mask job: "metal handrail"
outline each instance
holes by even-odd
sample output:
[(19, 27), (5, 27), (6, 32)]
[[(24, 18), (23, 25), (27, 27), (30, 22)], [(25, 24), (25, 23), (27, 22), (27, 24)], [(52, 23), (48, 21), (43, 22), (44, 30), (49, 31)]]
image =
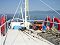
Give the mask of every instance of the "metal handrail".
[[(52, 23), (59, 24), (60, 24), (60, 23), (54, 22), (50, 22)], [(51, 21), (43, 21), (45, 22), (49, 22)]]
[[(1, 31), (1, 27), (7, 23), (11, 21), (9, 20), (7, 21), (3, 24), (0, 26), (0, 29)], [(60, 24), (60, 23), (54, 22), (50, 22), (52, 23), (59, 24)], [(51, 21), (43, 21), (45, 22), (49, 22)]]

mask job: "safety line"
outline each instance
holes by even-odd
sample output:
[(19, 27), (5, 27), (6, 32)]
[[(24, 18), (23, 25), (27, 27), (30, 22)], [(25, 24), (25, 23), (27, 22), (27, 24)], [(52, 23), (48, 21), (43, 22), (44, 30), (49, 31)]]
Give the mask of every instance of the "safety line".
[(14, 15), (13, 18), (13, 20), (17, 12), (21, 2), (21, 0), (18, 5)]
[(43, 1), (41, 0), (39, 1), (41, 2), (54, 11), (59, 15), (60, 15), (60, 13), (58, 12), (49, 5)]

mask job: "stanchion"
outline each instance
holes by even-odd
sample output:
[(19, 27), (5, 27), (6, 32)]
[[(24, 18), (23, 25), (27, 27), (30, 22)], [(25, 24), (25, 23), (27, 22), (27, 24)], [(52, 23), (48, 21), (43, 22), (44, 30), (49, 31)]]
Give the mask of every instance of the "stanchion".
[(0, 45), (1, 45), (1, 26), (0, 28)]
[(1, 25), (0, 27), (0, 38), (1, 36)]

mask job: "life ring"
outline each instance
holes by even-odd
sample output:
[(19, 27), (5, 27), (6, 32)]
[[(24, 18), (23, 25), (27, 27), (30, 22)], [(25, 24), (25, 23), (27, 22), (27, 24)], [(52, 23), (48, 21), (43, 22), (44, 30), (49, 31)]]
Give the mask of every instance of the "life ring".
[(58, 26), (58, 30), (60, 30), (60, 20), (59, 19), (55, 17), (54, 20), (55, 22), (59, 23)]
[[(47, 21), (48, 18), (48, 20), (50, 23), (49, 27), (52, 28), (53, 24), (52, 22), (53, 22), (51, 18), (49, 17), (45, 19), (45, 21)], [(46, 27), (47, 22), (46, 22), (44, 22), (44, 23)]]
[[(1, 28), (1, 35), (2, 33), (4, 37), (5, 33), (5, 26), (4, 24)], [(6, 21), (6, 20), (5, 16), (2, 16), (1, 19), (1, 25), (5, 23)]]

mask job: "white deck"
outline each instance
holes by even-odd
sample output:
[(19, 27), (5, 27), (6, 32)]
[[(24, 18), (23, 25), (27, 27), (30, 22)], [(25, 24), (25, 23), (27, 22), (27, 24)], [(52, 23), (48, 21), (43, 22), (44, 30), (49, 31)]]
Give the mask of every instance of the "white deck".
[[(17, 30), (9, 30), (7, 34), (7, 37), (5, 42), (5, 45), (51, 45), (51, 44), (49, 44), (45, 42), (37, 39), (37, 38), (34, 38), (31, 36), (29, 37), (29, 36), (28, 36), (22, 32)], [(54, 45), (53, 43), (52, 45)], [(2, 45), (3, 45), (3, 42)], [(30, 37), (31, 37), (31, 38)]]

